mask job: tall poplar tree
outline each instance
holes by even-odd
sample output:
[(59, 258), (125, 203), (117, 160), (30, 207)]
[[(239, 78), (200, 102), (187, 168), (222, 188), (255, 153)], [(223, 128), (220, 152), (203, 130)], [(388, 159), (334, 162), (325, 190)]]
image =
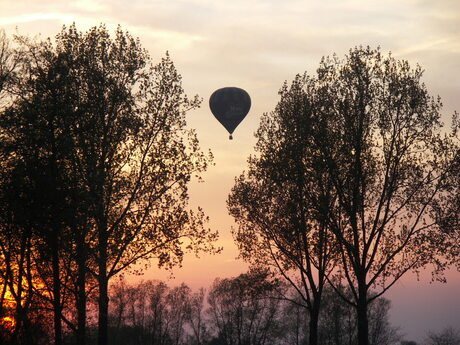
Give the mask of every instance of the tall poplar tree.
[[(9, 130), (8, 139), (12, 142), (23, 139), (22, 148), (30, 146), (27, 150), (18, 151), (24, 161), (33, 159), (29, 152), (36, 152), (49, 170), (35, 171), (29, 179), (33, 180), (43, 175), (47, 182), (47, 192), (41, 205), (47, 226), (38, 233), (52, 249), (49, 253), (52, 257), (55, 313), (62, 318), (63, 298), (59, 293), (64, 283), (73, 282), (78, 314), (77, 337), (80, 345), (84, 343), (85, 333), (86, 284), (92, 276), (97, 281), (98, 301), (98, 341), (100, 345), (107, 345), (108, 285), (110, 278), (136, 264), (156, 259), (160, 266), (172, 267), (181, 262), (185, 251), (215, 251), (213, 244), (218, 235), (206, 227), (206, 217), (200, 208), (197, 212), (189, 211), (187, 187), (189, 181), (207, 168), (212, 156), (201, 151), (195, 132), (186, 127), (185, 114), (200, 105), (199, 97), (187, 98), (181, 85), (181, 78), (168, 54), (155, 65), (140, 42), (119, 27), (112, 37), (103, 25), (81, 32), (73, 25), (68, 28), (64, 27), (54, 40), (36, 43), (23, 39), (22, 43), (27, 53), (27, 59), (22, 67), (20, 80), (17, 85), (19, 96), (2, 125)], [(59, 333), (60, 321), (55, 316), (55, 327)], [(56, 343), (60, 342), (60, 335), (56, 333)]]
[(301, 304), (309, 316), (309, 344), (315, 345), (318, 341), (318, 324), (322, 293), (329, 274), (333, 268), (336, 257), (333, 236), (329, 228), (329, 213), (335, 212), (334, 208), (335, 196), (331, 179), (327, 176), (324, 163), (316, 157), (308, 143), (313, 129), (312, 118), (313, 105), (306, 94), (315, 90), (316, 85), (314, 80), (299, 77), (289, 87), (286, 83), (279, 92), (281, 98), (274, 112), (264, 115), (257, 133), (256, 155), (248, 159), (249, 170), (237, 179), (228, 200), (228, 208), (239, 226), (233, 233), (242, 257), (252, 264), (267, 266), (284, 277), (297, 293)]
[[(272, 238), (276, 252), (265, 251), (266, 259), (295, 257), (295, 251), (286, 251), (296, 244), (296, 233), (304, 233), (315, 224), (325, 226), (327, 235), (333, 235), (335, 251), (338, 255), (337, 268), (327, 279), (334, 287), (334, 282), (345, 282), (352, 294), (341, 297), (356, 308), (358, 324), (358, 341), (360, 345), (369, 345), (368, 305), (392, 287), (407, 271), (418, 271), (433, 263), (435, 273), (442, 272), (448, 262), (445, 257), (449, 241), (437, 218), (439, 206), (446, 196), (446, 191), (453, 189), (452, 160), (456, 152), (451, 138), (442, 131), (440, 98), (431, 97), (421, 79), (423, 72), (420, 66), (412, 68), (408, 62), (383, 55), (379, 49), (353, 48), (343, 60), (336, 56), (323, 58), (315, 76), (297, 76), (290, 89), (284, 86), (281, 93), (282, 98), (274, 113), (265, 115), (257, 133), (259, 156), (249, 159), (249, 172), (237, 180), (230, 199), (230, 210), (242, 230), (238, 232), (237, 241), (244, 254), (256, 243), (263, 243)], [(288, 186), (298, 186), (298, 180), (311, 182), (302, 192), (303, 202), (298, 204), (299, 191)], [(321, 247), (312, 240), (312, 253), (318, 253)], [(303, 228), (292, 220), (303, 218), (307, 227)], [(283, 113), (283, 103), (291, 102), (290, 112)], [(286, 181), (286, 187), (282, 188), (278, 175)], [(280, 266), (281, 271), (289, 269), (289, 265)], [(281, 160), (277, 152), (283, 153), (285, 157)]]

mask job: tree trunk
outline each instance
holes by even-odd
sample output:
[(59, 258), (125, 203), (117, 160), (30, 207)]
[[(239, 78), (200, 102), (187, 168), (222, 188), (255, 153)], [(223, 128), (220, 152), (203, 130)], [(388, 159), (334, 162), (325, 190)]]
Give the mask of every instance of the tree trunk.
[(53, 288), (53, 301), (54, 323), (54, 329), (55, 345), (62, 345), (62, 332), (61, 315), (62, 311), (61, 300), (61, 285), (59, 267), (59, 254), (57, 233), (55, 230), (53, 233), (54, 237), (52, 240), (52, 254)]
[(317, 345), (318, 343), (318, 323), (319, 319), (320, 305), (319, 301), (315, 300), (312, 304), (312, 307), (309, 314), (310, 314), (309, 327), (309, 345)]
[(99, 304), (98, 327), (98, 345), (108, 345), (108, 302), (109, 304), (108, 295), (108, 288), (107, 265), (107, 232), (106, 227), (104, 222), (100, 222), (99, 235), (99, 264), (98, 262), (99, 270), (98, 282), (99, 286)]
[(84, 241), (84, 234), (78, 238), (77, 251), (77, 263), (78, 267), (77, 286), (77, 298), (76, 302), (77, 314), (77, 330), (76, 335), (77, 341), (77, 345), (85, 345), (86, 339), (86, 253)]
[[(3, 272), (2, 270), (2, 290), (0, 296), (0, 318), (4, 317), (3, 316), (4, 310), (4, 302), (7, 290), (8, 279), (7, 276), (6, 272)], [(5, 260), (9, 260), (9, 258), (5, 257)]]
[(62, 316), (61, 295), (61, 286), (59, 260), (59, 250), (61, 218), (61, 204), (63, 200), (61, 197), (59, 190), (61, 186), (58, 178), (59, 174), (58, 163), (58, 149), (54, 132), (54, 114), (53, 112), (49, 114), (48, 123), (48, 129), (49, 141), (51, 145), (51, 155), (49, 158), (50, 187), (49, 200), (51, 208), (50, 219), (50, 231), (48, 238), (51, 251), (53, 290), (53, 297), (54, 327), (55, 345), (62, 345), (62, 327), (61, 320)]
[(296, 310), (296, 328), (295, 326), (296, 334), (296, 344), (294, 345), (300, 345), (300, 317), (299, 306), (295, 306)]
[(368, 305), (367, 296), (367, 288), (364, 283), (359, 283), (359, 294), (357, 304), (358, 331), (358, 345), (369, 345), (369, 341), (368, 336), (369, 332), (368, 327), (368, 320), (367, 309)]

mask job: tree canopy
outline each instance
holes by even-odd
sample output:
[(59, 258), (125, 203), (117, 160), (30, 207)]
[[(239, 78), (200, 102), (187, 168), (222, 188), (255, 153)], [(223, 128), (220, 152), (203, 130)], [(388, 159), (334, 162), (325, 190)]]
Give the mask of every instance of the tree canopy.
[[(59, 32), (55, 40), (35, 42), (25, 38), (18, 38), (22, 58), (11, 93), (13, 101), (1, 114), (2, 156), (3, 176), (5, 180), (16, 178), (25, 190), (12, 193), (2, 190), (14, 200), (3, 205), (14, 215), (4, 221), (26, 216), (25, 229), (30, 233), (34, 253), (44, 253), (36, 262), (38, 272), (49, 272), (41, 276), (45, 286), (50, 286), (48, 297), (52, 300), (55, 317), (56, 344), (63, 338), (59, 329), (62, 318), (72, 324), (63, 314), (69, 299), (62, 294), (72, 291), (82, 314), (77, 330), (84, 326), (87, 283), (93, 278), (96, 282), (99, 299), (99, 344), (107, 344), (108, 283), (110, 278), (140, 262), (147, 263), (155, 259), (159, 266), (173, 267), (181, 262), (185, 251), (217, 251), (213, 244), (218, 235), (206, 227), (207, 218), (201, 209), (193, 211), (188, 208), (188, 182), (205, 171), (213, 156), (201, 150), (195, 132), (186, 127), (185, 112), (200, 106), (199, 97), (187, 98), (181, 84), (181, 78), (168, 54), (155, 64), (139, 41), (119, 27), (112, 37), (104, 25), (81, 32), (73, 25)], [(26, 212), (12, 208), (15, 204), (26, 208)], [(79, 341), (84, 342), (84, 333)], [(7, 182), (6, 187), (15, 185)]]
[[(335, 55), (323, 58), (315, 76), (298, 75), (289, 87), (286, 83), (280, 91), (281, 99), (275, 111), (264, 115), (257, 134), (257, 155), (248, 159), (249, 171), (238, 178), (229, 198), (230, 211), (239, 225), (235, 236), (243, 256), (251, 259), (249, 253), (252, 248), (257, 248), (257, 254), (272, 262), (297, 260), (308, 252), (304, 249), (295, 251), (297, 234), (302, 234), (310, 247), (312, 268), (318, 270), (321, 262), (316, 259), (323, 248), (321, 238), (311, 230), (325, 228), (323, 238), (333, 237), (332, 252), (337, 253), (337, 265), (331, 275), (325, 275), (330, 283), (345, 281), (352, 294), (342, 298), (356, 307), (358, 315), (358, 339), (360, 345), (369, 345), (367, 312), (368, 304), (380, 296), (408, 271), (416, 271), (432, 263), (434, 273), (441, 273), (448, 263), (445, 256), (447, 246), (451, 243), (437, 220), (439, 204), (454, 186), (450, 178), (454, 166), (453, 159), (457, 151), (452, 139), (443, 129), (440, 98), (431, 97), (421, 79), (423, 72), (421, 66), (411, 67), (407, 61), (396, 59), (390, 55), (384, 56), (379, 49), (358, 47), (353, 49), (342, 59)], [(287, 271), (292, 265), (278, 265), (281, 271)], [(369, 293), (371, 288), (376, 289), (374, 294)], [(262, 245), (269, 250), (260, 251)]]

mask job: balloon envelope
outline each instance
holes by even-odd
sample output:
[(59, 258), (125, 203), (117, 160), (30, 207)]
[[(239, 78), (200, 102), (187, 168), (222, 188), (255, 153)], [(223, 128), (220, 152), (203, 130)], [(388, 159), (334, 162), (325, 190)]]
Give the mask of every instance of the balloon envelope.
[(249, 94), (243, 89), (235, 87), (226, 87), (216, 90), (211, 96), (209, 102), (210, 108), (213, 114), (216, 118), (227, 130), (230, 134), (230, 139), (232, 139), (231, 135), (235, 129), (245, 117), (249, 111), (251, 106), (251, 100)]

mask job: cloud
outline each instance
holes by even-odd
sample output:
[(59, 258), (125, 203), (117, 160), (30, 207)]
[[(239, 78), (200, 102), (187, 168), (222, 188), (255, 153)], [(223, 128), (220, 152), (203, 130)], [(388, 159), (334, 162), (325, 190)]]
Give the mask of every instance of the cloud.
[(56, 20), (65, 21), (69, 19), (70, 17), (60, 13), (33, 13), (29, 14), (21, 15), (17, 16), (7, 17), (0, 18), (0, 25), (4, 26), (9, 25), (19, 25), (25, 23), (33, 22), (48, 21), (52, 21)]
[(87, 0), (79, 0), (75, 1), (72, 1), (70, 7), (79, 10), (86, 12), (102, 12), (106, 11), (111, 7), (106, 3), (101, 2), (103, 1)]
[[(118, 23), (140, 38), (144, 46), (150, 50), (153, 56), (160, 56), (168, 49), (184, 75), (184, 82), (191, 80), (192, 92), (208, 93), (220, 83), (244, 85), (258, 91), (267, 104), (273, 105), (273, 100), (267, 101), (266, 95), (275, 94), (283, 81), (305, 71), (314, 72), (322, 56), (337, 53), (343, 56), (352, 46), (361, 45), (381, 46), (384, 51), (393, 51), (396, 56), (414, 61), (427, 61), (429, 69), (434, 61), (426, 58), (431, 54), (443, 54), (447, 61), (458, 60), (460, 28), (460, 2), (453, 0), (442, 0), (434, 2), (426, 0), (389, 0), (384, 2), (376, 0), (330, 0), (326, 1), (276, 0), (236, 0), (223, 2), (208, 0), (129, 0), (96, 1), (80, 0), (76, 2), (48, 1), (19, 1), (7, 0), (0, 3), (0, 25), (40, 29), (54, 34), (55, 27), (75, 21), (80, 30), (104, 22), (112, 30)], [(52, 29), (45, 22), (54, 23)]]

